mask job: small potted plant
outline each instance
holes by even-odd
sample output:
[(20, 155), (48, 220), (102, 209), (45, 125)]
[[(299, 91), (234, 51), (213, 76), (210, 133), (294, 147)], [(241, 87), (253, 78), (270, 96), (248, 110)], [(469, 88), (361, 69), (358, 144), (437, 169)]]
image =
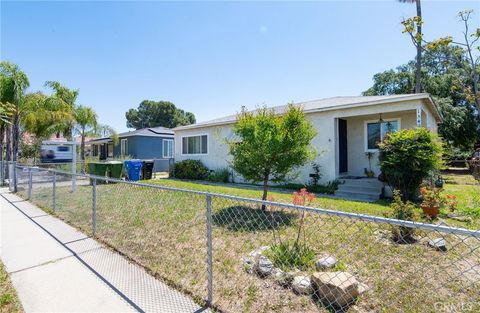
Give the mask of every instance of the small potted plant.
[(369, 164), (369, 169), (365, 168), (364, 171), (367, 176), (367, 177), (371, 178), (375, 176), (374, 172), (372, 170), (371, 164), (371, 160), (374, 156), (374, 153), (372, 152), (366, 152), (365, 154), (368, 160)]
[(428, 185), (420, 188), (420, 192), (422, 201), (421, 205), (420, 205), (425, 215), (431, 218), (435, 218), (438, 216), (440, 208), (444, 203), (444, 198), (441, 194), (442, 189), (431, 185)]

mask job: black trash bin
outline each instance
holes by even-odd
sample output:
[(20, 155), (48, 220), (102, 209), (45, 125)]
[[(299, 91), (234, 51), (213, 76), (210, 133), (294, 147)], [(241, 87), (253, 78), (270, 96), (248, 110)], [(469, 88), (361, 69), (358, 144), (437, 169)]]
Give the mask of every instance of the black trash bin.
[(153, 170), (154, 166), (154, 160), (145, 160), (143, 161), (142, 172), (142, 180), (147, 180), (152, 179)]

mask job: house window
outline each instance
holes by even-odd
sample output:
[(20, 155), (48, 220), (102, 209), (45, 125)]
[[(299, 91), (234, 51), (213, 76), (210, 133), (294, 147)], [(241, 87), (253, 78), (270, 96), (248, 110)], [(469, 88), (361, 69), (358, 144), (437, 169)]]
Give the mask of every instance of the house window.
[(186, 155), (203, 154), (207, 154), (208, 152), (207, 145), (208, 147), (208, 142), (207, 135), (200, 135), (196, 136), (192, 136), (182, 137), (182, 154)]
[(96, 144), (92, 145), (92, 156), (98, 156), (98, 145), (94, 145)]
[(400, 119), (390, 119), (380, 123), (377, 121), (371, 121), (365, 122), (365, 151), (374, 151), (378, 149), (379, 143), (383, 142), (384, 138), (388, 133), (396, 131), (400, 129)]
[(173, 158), (173, 140), (171, 139), (164, 139), (163, 142), (163, 158)]
[(124, 156), (128, 155), (128, 143), (127, 139), (121, 139), (121, 156)]

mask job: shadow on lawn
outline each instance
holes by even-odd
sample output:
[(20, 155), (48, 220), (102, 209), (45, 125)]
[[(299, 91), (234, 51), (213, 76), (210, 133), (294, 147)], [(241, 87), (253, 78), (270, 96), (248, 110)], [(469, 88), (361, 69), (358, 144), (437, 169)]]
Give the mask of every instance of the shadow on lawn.
[(291, 225), (296, 215), (292, 213), (277, 211), (269, 211), (271, 210), (264, 211), (260, 208), (254, 208), (246, 206), (231, 206), (220, 210), (212, 215), (212, 219), (214, 224), (225, 228), (231, 231), (261, 231), (270, 230)]

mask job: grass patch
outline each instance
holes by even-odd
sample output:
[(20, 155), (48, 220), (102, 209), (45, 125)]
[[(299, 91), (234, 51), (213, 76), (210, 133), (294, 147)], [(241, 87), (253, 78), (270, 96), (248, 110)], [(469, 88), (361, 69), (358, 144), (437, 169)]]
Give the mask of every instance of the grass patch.
[(12, 285), (8, 274), (5, 269), (2, 263), (0, 261), (0, 312), (11, 312), (9, 313), (23, 312), (23, 310), (15, 290)]

